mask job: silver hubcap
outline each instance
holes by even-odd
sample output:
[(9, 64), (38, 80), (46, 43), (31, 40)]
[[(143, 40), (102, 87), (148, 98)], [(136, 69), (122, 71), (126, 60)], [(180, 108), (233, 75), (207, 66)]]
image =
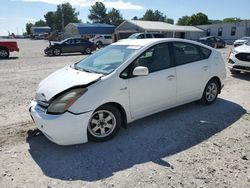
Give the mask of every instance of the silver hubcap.
[(206, 91), (206, 98), (208, 102), (212, 102), (214, 99), (215, 101), (215, 99), (217, 95), (218, 89), (216, 84), (214, 83), (210, 83), (207, 88)]
[(60, 50), (59, 49), (55, 49), (54, 52), (55, 55), (59, 55), (60, 54)]
[(8, 54), (9, 53), (5, 50), (0, 50), (0, 56), (2, 57), (6, 57)]
[(115, 128), (116, 126), (116, 119), (114, 115), (109, 111), (103, 110), (99, 110), (94, 113), (91, 118), (88, 127), (88, 129), (91, 134), (96, 137), (105, 137), (111, 134)]

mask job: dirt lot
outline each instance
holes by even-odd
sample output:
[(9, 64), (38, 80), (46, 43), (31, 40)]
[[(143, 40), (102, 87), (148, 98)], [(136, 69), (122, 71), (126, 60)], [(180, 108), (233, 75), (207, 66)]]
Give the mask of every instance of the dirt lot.
[[(21, 53), (12, 53), (10, 60), (0, 60), (0, 147), (0, 187), (110, 187), (224, 187), (234, 187), (245, 188), (250, 187), (250, 74), (243, 74), (233, 78), (229, 73), (224, 88), (216, 103), (210, 106), (202, 106), (196, 103), (192, 103), (173, 109), (165, 111), (137, 121), (129, 125), (128, 129), (124, 129), (113, 139), (104, 143), (90, 143), (64, 147), (53, 144), (42, 135), (37, 135), (32, 131), (35, 127), (28, 113), (28, 105), (34, 97), (36, 88), (40, 81), (55, 70), (82, 59), (83, 54), (57, 57), (44, 57), (43, 50), (48, 43), (44, 41), (33, 41), (24, 39), (18, 41)], [(225, 58), (228, 56), (230, 46), (220, 50)]]

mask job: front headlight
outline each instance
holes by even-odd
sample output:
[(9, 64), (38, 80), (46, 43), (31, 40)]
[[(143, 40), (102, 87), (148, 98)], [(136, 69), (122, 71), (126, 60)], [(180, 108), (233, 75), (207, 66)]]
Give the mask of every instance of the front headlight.
[(49, 105), (47, 109), (48, 114), (49, 113), (56, 114), (61, 114), (67, 111), (70, 106), (81, 96), (88, 90), (85, 88), (75, 88), (77, 89), (72, 89), (63, 93), (58, 96), (53, 100), (52, 101)]

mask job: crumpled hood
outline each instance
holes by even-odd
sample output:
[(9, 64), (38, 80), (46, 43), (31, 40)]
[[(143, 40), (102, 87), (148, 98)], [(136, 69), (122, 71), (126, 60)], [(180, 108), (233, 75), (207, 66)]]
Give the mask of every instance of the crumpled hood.
[(40, 83), (38, 87), (36, 96), (36, 100), (48, 101), (54, 96), (63, 91), (75, 86), (79, 86), (86, 85), (99, 79), (102, 75), (103, 74), (90, 73), (76, 70), (70, 67), (65, 67), (53, 73), (43, 80)]
[(243, 53), (250, 53), (250, 46), (244, 44), (240, 46), (235, 48), (236, 51)]

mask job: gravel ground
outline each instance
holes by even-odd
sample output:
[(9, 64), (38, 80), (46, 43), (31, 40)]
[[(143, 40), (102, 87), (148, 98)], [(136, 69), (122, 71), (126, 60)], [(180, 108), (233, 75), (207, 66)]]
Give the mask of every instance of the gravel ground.
[[(10, 60), (0, 60), (0, 132), (0, 187), (130, 187), (233, 187), (246, 188), (250, 186), (250, 74), (244, 74), (234, 77), (228, 74), (223, 91), (218, 100), (212, 106), (204, 106), (194, 103), (188, 104), (150, 116), (129, 124), (128, 129), (122, 129), (114, 139), (103, 143), (89, 143), (78, 145), (62, 147), (52, 143), (41, 134), (34, 131), (35, 127), (28, 114), (28, 105), (34, 97), (36, 88), (39, 82), (48, 75), (58, 69), (82, 59), (83, 55), (79, 54), (57, 57), (44, 57), (43, 50), (49, 42), (43, 41), (33, 41), (24, 39), (17, 41), (21, 51), (17, 53), (12, 53)], [(230, 45), (226, 48), (220, 50), (225, 58), (229, 55)]]

